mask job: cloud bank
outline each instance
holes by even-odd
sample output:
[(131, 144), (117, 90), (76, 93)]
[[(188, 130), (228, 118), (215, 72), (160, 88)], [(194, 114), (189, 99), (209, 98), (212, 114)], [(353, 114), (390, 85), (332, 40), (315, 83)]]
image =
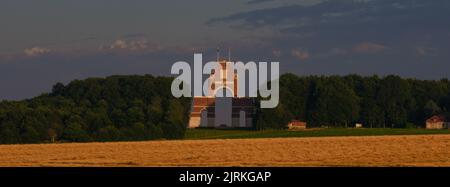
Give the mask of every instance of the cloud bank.
[(33, 57), (47, 54), (51, 52), (51, 50), (47, 48), (41, 47), (34, 47), (30, 48), (24, 49), (24, 53), (26, 56)]

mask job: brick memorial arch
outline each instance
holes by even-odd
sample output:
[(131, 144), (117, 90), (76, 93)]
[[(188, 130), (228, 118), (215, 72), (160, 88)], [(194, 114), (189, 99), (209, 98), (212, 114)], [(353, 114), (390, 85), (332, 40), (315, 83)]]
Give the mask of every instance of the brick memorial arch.
[[(227, 65), (229, 62), (225, 60), (220, 61), (221, 68), (220, 72), (213, 72), (208, 79), (212, 83), (209, 92), (208, 90), (209, 96), (194, 97), (192, 103), (188, 128), (206, 127), (223, 128), (249, 128), (253, 127), (253, 120), (255, 112), (255, 102), (254, 98), (246, 97), (237, 97), (238, 89), (238, 77), (236, 73), (232, 80), (227, 80)], [(217, 97), (222, 94), (225, 94), (230, 97)], [(220, 73), (218, 81), (215, 74), (215, 73)], [(216, 87), (217, 85), (222, 85)]]

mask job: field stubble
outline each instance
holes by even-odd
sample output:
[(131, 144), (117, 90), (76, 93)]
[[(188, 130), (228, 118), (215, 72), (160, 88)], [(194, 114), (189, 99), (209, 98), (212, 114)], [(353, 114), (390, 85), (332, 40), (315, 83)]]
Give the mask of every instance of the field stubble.
[(0, 145), (0, 166), (450, 166), (450, 135), (409, 135), (405, 136), (374, 136), (287, 138), (241, 139), (195, 140), (160, 141), (129, 142), (91, 143), (40, 144), (18, 145)]

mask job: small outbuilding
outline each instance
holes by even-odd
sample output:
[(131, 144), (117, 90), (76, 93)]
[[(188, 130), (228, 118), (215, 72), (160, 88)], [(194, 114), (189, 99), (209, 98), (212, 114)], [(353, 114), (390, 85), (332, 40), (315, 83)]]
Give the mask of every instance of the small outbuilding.
[(288, 123), (288, 127), (290, 130), (295, 129), (306, 129), (306, 122), (303, 122), (298, 120), (294, 120)]
[(450, 125), (450, 119), (449, 115), (443, 114), (439, 114), (441, 115), (435, 115), (426, 120), (426, 128), (429, 129), (448, 129)]

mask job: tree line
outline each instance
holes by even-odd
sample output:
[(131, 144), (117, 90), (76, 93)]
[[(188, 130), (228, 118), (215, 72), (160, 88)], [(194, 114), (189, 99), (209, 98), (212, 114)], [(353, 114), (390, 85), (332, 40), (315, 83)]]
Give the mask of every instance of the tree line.
[[(178, 139), (183, 138), (188, 121), (191, 104), (191, 98), (183, 98), (177, 99), (172, 96), (170, 89), (173, 78), (146, 76), (112, 76), (105, 78), (91, 78), (84, 80), (75, 80), (66, 85), (59, 83), (55, 84), (51, 92), (34, 98), (21, 101), (0, 101), (0, 144), (13, 143), (69, 142), (143, 140), (160, 139)], [(277, 108), (271, 109), (259, 109), (255, 117), (256, 121), (255, 129), (270, 129), (285, 128), (288, 122), (295, 119), (307, 122), (309, 127), (350, 127), (357, 123), (362, 123), (365, 128), (400, 128), (423, 127), (426, 119), (432, 115), (450, 111), (450, 84), (447, 79), (437, 80), (427, 80), (405, 79), (395, 76), (380, 77), (376, 76), (364, 77), (356, 75), (340, 76), (299, 76), (292, 74), (285, 74), (280, 77), (280, 102)]]
[(154, 77), (150, 75), (144, 76), (113, 76), (105, 78), (91, 78), (84, 80), (75, 80), (65, 86), (60, 83), (54, 85), (51, 93), (42, 95), (35, 98), (21, 101), (0, 101), (0, 143), (31, 143), (61, 141), (75, 142), (102, 141), (142, 140), (157, 139), (178, 139), (184, 136), (190, 104), (190, 99), (176, 99), (172, 97), (170, 90), (172, 78), (164, 77)]
[(435, 80), (404, 79), (398, 76), (391, 75), (383, 77), (374, 76), (364, 77), (358, 75), (336, 76), (306, 76), (302, 77), (292, 74), (285, 74), (280, 77), (280, 104), (274, 109), (263, 109), (258, 112), (257, 129), (274, 128), (284, 128), (289, 121), (294, 119), (307, 122), (309, 127), (351, 127), (360, 122), (365, 128), (401, 128), (424, 127), (426, 119), (433, 115), (450, 111), (450, 83), (447, 79)]

